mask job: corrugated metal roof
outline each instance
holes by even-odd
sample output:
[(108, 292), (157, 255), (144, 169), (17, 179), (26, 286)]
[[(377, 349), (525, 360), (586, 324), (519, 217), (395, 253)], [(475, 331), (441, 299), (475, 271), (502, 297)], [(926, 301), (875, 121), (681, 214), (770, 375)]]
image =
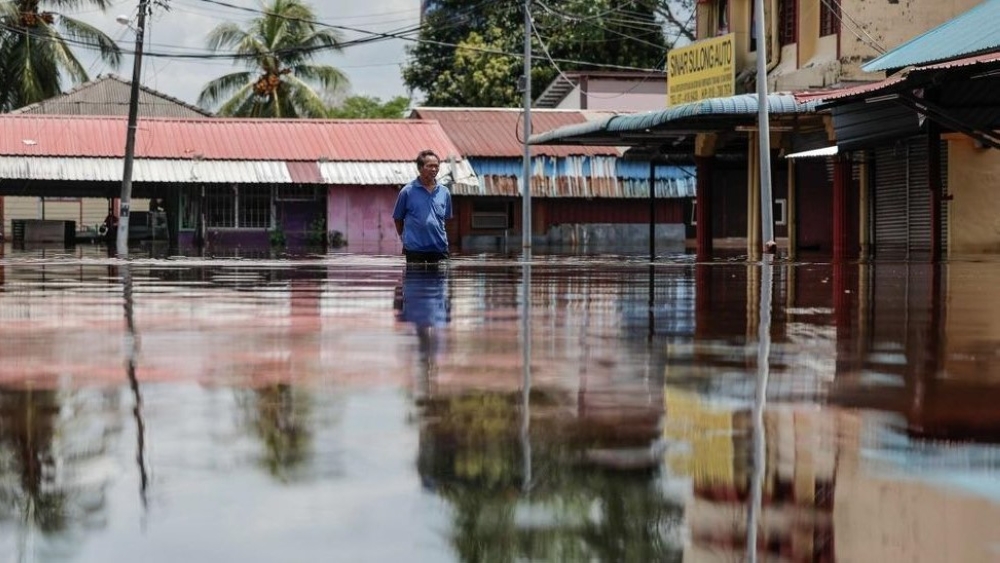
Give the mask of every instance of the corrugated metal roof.
[[(291, 183), (292, 179), (284, 162), (278, 161), (207, 161), (187, 159), (137, 159), (134, 164), (133, 180), (137, 182), (187, 183), (195, 182), (217, 183)], [(122, 182), (123, 162), (121, 158), (88, 158), (0, 156), (0, 179), (114, 182)]]
[[(105, 75), (79, 85), (64, 94), (13, 110), (11, 114), (106, 115), (127, 116), (131, 94), (131, 82), (114, 75)], [(138, 113), (140, 117), (203, 117), (213, 115), (208, 111), (152, 89), (140, 85), (138, 104)]]
[(862, 70), (872, 72), (902, 68), (914, 65), (922, 65), (1000, 49), (1000, 0), (986, 0), (968, 11), (910, 40), (863, 65)]
[(1000, 61), (1000, 52), (994, 52), (940, 63), (924, 65), (912, 68), (889, 77), (883, 80), (839, 89), (823, 91), (809, 91), (797, 92), (793, 95), (801, 103), (813, 101), (830, 101), (851, 98), (862, 97), (866, 94), (882, 93), (888, 90), (897, 91), (901, 89), (893, 86), (905, 86), (905, 82), (920, 82), (920, 78), (932, 75), (935, 71), (957, 69), (976, 66), (983, 67), (983, 71), (991, 71)]
[[(488, 156), (511, 157), (523, 157), (523, 115), (522, 110), (507, 108), (470, 109), (464, 108), (415, 108), (412, 113), (415, 118), (437, 120), (464, 157)], [(536, 109), (531, 112), (532, 131), (547, 131), (574, 124), (587, 123), (587, 116), (580, 110), (562, 110)], [(614, 146), (602, 147), (598, 146), (584, 147), (536, 146), (531, 149), (532, 156), (609, 155), (621, 155), (621, 151)]]
[[(532, 159), (532, 195), (540, 197), (623, 198), (648, 198), (649, 162), (625, 161), (617, 157), (595, 156), (546, 157), (541, 156)], [(488, 159), (476, 159), (471, 162), (480, 176), (477, 186), (461, 186), (453, 191), (457, 195), (500, 196), (519, 196), (522, 164), (511, 159), (492, 158)], [(695, 188), (695, 168), (667, 165), (656, 165), (655, 193), (659, 198), (693, 197)]]
[[(418, 173), (414, 160), (382, 163), (348, 162), (319, 162), (319, 169), (325, 183), (340, 185), (396, 185), (400, 187), (416, 178)], [(451, 170), (452, 163), (447, 160), (441, 163), (438, 178), (443, 183), (452, 185), (452, 191), (457, 193), (474, 189), (478, 184), (478, 179), (468, 160), (454, 161), (455, 173), (453, 178)]]
[[(707, 99), (677, 106), (663, 110), (628, 116), (617, 116), (609, 119), (606, 127), (608, 131), (617, 132), (635, 131), (658, 127), (673, 121), (694, 117), (717, 116), (739, 116), (756, 115), (759, 107), (757, 94), (745, 94), (728, 97)], [(768, 94), (767, 99), (769, 113), (774, 115), (808, 113), (815, 111), (815, 102), (798, 103), (791, 94)]]
[[(413, 159), (422, 149), (432, 149), (444, 159), (460, 153), (437, 122), (422, 120), (349, 120), (200, 118), (196, 119), (147, 118), (139, 120), (136, 136), (136, 157), (158, 159), (246, 160), (398, 162)], [(125, 117), (13, 115), (0, 115), (0, 156), (124, 157), (126, 123)]]
[[(379, 162), (334, 162), (312, 163), (252, 160), (137, 159), (134, 164), (133, 181), (147, 183), (210, 183), (275, 184), (306, 183), (344, 185), (402, 185), (414, 179), (418, 174), (413, 161)], [(81, 158), (0, 156), (0, 178), (7, 180), (33, 180), (121, 182), (123, 173), (123, 160), (118, 158)], [(456, 190), (469, 190), (478, 185), (478, 180), (467, 161), (456, 161)], [(450, 165), (447, 161), (442, 167), (441, 176), (443, 183), (450, 181)], [(315, 175), (302, 167), (303, 163), (315, 167)]]
[[(757, 94), (745, 94), (729, 97), (708, 99), (681, 105), (662, 110), (629, 115), (612, 116), (601, 121), (571, 125), (531, 137), (531, 144), (540, 144), (555, 143), (576, 137), (584, 137), (604, 132), (613, 133), (624, 133), (640, 131), (665, 126), (672, 122), (690, 118), (707, 117), (745, 116), (757, 115), (758, 110)], [(791, 93), (769, 94), (767, 100), (769, 111), (772, 115), (814, 113), (818, 102), (810, 101), (799, 103)]]

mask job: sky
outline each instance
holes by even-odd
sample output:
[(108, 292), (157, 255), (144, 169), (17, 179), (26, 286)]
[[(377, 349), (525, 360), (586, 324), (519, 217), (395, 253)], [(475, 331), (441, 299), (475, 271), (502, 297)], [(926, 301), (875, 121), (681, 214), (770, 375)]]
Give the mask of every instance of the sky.
[[(225, 20), (242, 24), (253, 18), (255, 14), (201, 0), (166, 0), (169, 10), (156, 5), (147, 21), (145, 52), (205, 52), (207, 33)], [(350, 81), (350, 95), (376, 96), (385, 102), (396, 96), (408, 96), (401, 77), (401, 68), (406, 60), (405, 47), (414, 43), (401, 39), (388, 39), (370, 44), (350, 47), (337, 54), (322, 54), (315, 62), (334, 66), (346, 74)], [(419, 0), (311, 0), (318, 22), (360, 30), (342, 32), (343, 40), (350, 40), (370, 36), (362, 31), (389, 33), (419, 25)], [(143, 57), (142, 85), (195, 105), (200, 89), (210, 80), (245, 68), (225, 60), (196, 60)], [(134, 50), (135, 35), (128, 27), (116, 22), (116, 15), (126, 15), (134, 21), (139, 0), (112, 0), (113, 7), (103, 13), (90, 6), (61, 12), (99, 28), (116, 41), (123, 50)], [(130, 55), (124, 56), (119, 69), (110, 68), (86, 51), (76, 48), (78, 56), (92, 78), (102, 74), (115, 74), (129, 81), (132, 75), (133, 61)], [(263, 0), (219, 0), (226, 4), (259, 10)]]

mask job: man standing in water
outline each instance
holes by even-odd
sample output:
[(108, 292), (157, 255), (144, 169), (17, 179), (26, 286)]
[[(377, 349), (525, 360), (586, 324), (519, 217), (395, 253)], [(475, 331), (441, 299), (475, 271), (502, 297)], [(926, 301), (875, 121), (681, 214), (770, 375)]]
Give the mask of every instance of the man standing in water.
[(436, 263), (448, 257), (449, 246), (444, 222), (452, 218), (452, 206), (450, 190), (436, 180), (440, 165), (439, 157), (432, 150), (424, 150), (419, 153), (416, 159), (418, 177), (402, 188), (397, 198), (393, 214), (397, 233), (401, 238), (407, 263)]

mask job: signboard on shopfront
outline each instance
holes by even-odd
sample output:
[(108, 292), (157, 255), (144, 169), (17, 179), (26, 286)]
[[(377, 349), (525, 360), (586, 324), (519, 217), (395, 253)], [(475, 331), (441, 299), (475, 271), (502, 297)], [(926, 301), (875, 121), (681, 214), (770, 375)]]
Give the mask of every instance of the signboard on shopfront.
[(733, 96), (735, 92), (735, 64), (734, 33), (704, 40), (669, 51), (667, 58), (668, 92), (668, 105), (672, 106), (712, 98)]

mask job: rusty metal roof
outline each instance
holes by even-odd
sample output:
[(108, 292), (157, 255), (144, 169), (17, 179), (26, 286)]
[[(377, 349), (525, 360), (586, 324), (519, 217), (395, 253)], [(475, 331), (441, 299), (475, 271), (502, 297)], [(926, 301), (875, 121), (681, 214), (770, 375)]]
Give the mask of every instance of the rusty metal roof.
[[(520, 157), (524, 155), (523, 140), (523, 113), (520, 109), (504, 108), (470, 109), (463, 108), (415, 108), (411, 114), (415, 118), (437, 120), (464, 157), (488, 156), (493, 157)], [(564, 110), (532, 109), (531, 114), (532, 134), (540, 133), (567, 126), (588, 123), (588, 113), (578, 110)], [(607, 155), (621, 156), (621, 149), (611, 146), (572, 147), (568, 146), (532, 146), (531, 156), (553, 156), (557, 157), (576, 155), (588, 156)], [(600, 113), (599, 118), (607, 117), (608, 113)]]
[[(460, 159), (460, 152), (437, 122), (425, 120), (349, 120), (201, 118), (195, 119), (139, 118), (136, 138), (136, 158), (173, 159), (317, 161), (395, 162), (413, 160), (420, 150), (433, 149), (444, 160), (453, 155)], [(120, 158), (124, 156), (127, 118), (114, 116), (69, 116), (0, 114), (0, 156), (34, 156)]]

